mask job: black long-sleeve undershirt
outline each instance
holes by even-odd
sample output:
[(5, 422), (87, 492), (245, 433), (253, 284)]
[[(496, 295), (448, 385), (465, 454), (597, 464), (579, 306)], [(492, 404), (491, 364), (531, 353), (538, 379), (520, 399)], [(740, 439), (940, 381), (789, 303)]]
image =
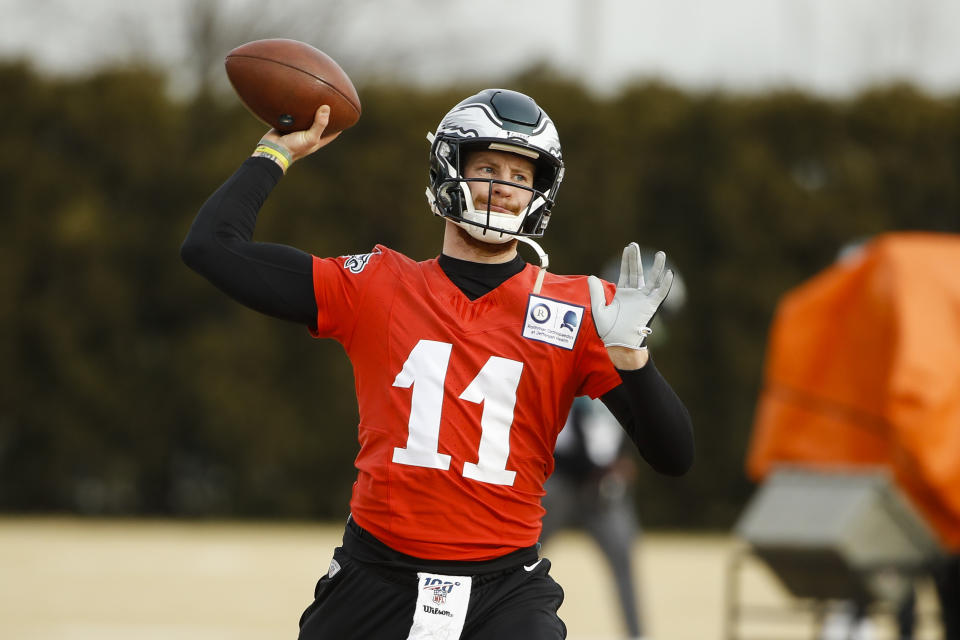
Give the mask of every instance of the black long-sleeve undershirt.
[(181, 248), (181, 257), (185, 263), (241, 304), (268, 315), (303, 324), (312, 328), (316, 327), (317, 311), (312, 282), (312, 255), (290, 246), (252, 241), (259, 211), (268, 196), (283, 174), (279, 167), (269, 159), (249, 158), (201, 207)]
[[(267, 158), (250, 158), (206, 201), (199, 211), (181, 248), (181, 257), (186, 264), (241, 304), (268, 315), (315, 328), (317, 315), (312, 276), (312, 255), (288, 245), (252, 241), (259, 210), (282, 175), (280, 168)], [(622, 425), (646, 461), (658, 472), (669, 475), (682, 475), (691, 467), (694, 455), (692, 424), (686, 408), (657, 370), (652, 361), (637, 371), (618, 370), (623, 382), (600, 398)], [(513, 261), (498, 265), (472, 263), (441, 255), (438, 261), (445, 274), (471, 299), (480, 297), (523, 269), (525, 264), (519, 254)]]

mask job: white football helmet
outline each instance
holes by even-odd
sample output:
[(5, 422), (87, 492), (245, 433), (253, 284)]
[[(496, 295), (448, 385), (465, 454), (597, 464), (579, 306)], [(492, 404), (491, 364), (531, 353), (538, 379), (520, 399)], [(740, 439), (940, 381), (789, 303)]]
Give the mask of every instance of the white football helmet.
[[(541, 237), (546, 229), (556, 194), (564, 173), (559, 137), (552, 121), (533, 99), (519, 92), (501, 89), (487, 89), (462, 101), (443, 117), (435, 133), (426, 137), (431, 141), (429, 183), (426, 195), (432, 211), (437, 215), (450, 219), (462, 227), (473, 237), (484, 242), (503, 243), (517, 237)], [(462, 171), (466, 152), (479, 149), (511, 152), (532, 159), (536, 166), (532, 187), (486, 178), (463, 178)], [(468, 182), (487, 182), (492, 191), (494, 183), (502, 183), (533, 192), (530, 201), (522, 215), (504, 214), (475, 208)]]

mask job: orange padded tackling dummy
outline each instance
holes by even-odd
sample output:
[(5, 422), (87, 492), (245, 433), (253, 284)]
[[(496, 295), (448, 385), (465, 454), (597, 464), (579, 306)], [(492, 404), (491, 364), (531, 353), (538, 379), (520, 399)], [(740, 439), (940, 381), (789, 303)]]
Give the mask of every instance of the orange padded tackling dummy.
[(775, 314), (768, 343), (763, 388), (760, 395), (747, 460), (749, 477), (759, 482), (777, 463), (831, 467), (881, 465), (888, 468), (947, 548), (960, 551), (960, 234), (894, 233), (880, 236), (784, 296)]

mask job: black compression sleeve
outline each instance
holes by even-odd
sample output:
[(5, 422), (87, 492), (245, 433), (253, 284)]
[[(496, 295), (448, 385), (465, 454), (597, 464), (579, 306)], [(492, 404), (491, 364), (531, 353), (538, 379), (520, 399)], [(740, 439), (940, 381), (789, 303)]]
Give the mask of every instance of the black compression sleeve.
[(638, 448), (644, 460), (660, 473), (673, 476), (685, 475), (694, 462), (694, 439), (691, 419), (685, 406), (656, 368), (651, 358), (643, 368), (633, 371), (617, 370), (623, 382), (600, 398), (619, 421)]
[(312, 278), (312, 255), (290, 246), (252, 241), (258, 213), (267, 197), (282, 176), (280, 168), (271, 160), (263, 158), (249, 158), (201, 207), (181, 248), (181, 257), (188, 266), (211, 281), (214, 285), (245, 306), (269, 315), (315, 327), (317, 311)]

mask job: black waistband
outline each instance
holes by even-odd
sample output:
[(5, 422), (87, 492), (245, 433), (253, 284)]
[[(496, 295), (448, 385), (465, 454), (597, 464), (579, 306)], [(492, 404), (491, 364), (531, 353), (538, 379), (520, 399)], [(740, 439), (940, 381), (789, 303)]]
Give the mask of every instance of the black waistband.
[(511, 552), (503, 556), (489, 560), (479, 561), (436, 560), (424, 559), (404, 554), (392, 549), (357, 524), (353, 519), (349, 517), (343, 539), (343, 548), (355, 559), (359, 561), (397, 569), (454, 575), (477, 575), (501, 572), (515, 568), (522, 564), (534, 564), (539, 558), (539, 544)]

